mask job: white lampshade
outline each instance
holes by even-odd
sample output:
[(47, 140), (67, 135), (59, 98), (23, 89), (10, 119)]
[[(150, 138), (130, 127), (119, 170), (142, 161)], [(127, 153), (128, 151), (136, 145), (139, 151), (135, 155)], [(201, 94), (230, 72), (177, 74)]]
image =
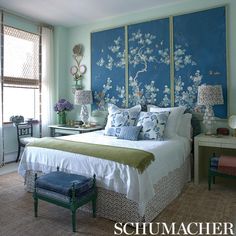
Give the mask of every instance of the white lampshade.
[(205, 84), (198, 87), (198, 99), (197, 101), (198, 105), (220, 105), (224, 103), (223, 98), (222, 90), (222, 86), (220, 85), (205, 85)]
[(79, 105), (83, 105), (92, 104), (93, 101), (92, 96), (92, 91), (90, 90), (75, 90), (74, 100), (74, 104)]

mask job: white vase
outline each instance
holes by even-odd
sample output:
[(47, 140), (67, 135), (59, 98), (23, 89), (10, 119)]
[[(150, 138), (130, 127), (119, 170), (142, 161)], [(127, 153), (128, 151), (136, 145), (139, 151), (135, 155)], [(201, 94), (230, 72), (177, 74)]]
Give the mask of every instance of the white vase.
[(89, 117), (89, 113), (86, 105), (82, 105), (81, 110), (80, 117), (84, 124), (87, 124), (88, 122)]

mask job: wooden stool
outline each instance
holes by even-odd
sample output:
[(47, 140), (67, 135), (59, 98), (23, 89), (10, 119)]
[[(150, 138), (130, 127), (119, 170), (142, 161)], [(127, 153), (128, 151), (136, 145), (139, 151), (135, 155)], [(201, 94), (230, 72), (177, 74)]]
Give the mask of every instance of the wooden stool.
[(235, 178), (236, 180), (236, 157), (228, 156), (224, 156), (216, 157), (214, 153), (213, 156), (209, 158), (208, 177), (208, 190), (211, 190), (211, 183), (215, 184), (215, 177), (218, 176), (229, 178)]
[(38, 215), (38, 199), (46, 201), (71, 210), (72, 214), (72, 226), (73, 232), (76, 232), (76, 210), (81, 206), (91, 201), (92, 201), (93, 217), (96, 217), (96, 200), (97, 196), (96, 179), (95, 174), (92, 178), (88, 178), (84, 176), (62, 172), (58, 170), (58, 171), (47, 174), (39, 177), (35, 173), (35, 186), (33, 195), (34, 201), (34, 209), (35, 217), (39, 216)]

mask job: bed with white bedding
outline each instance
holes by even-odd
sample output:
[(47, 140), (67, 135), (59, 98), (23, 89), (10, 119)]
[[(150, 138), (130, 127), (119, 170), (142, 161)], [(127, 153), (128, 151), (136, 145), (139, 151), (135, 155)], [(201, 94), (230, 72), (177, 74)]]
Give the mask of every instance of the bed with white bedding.
[(111, 136), (105, 136), (102, 131), (96, 131), (94, 132), (67, 136), (57, 137), (60, 139), (121, 147), (140, 149), (154, 154), (155, 160), (141, 173), (135, 168), (122, 164), (111, 161), (75, 153), (29, 146), (25, 148), (21, 160), (18, 171), (20, 175), (25, 176), (28, 191), (33, 189), (33, 175), (35, 172), (44, 173), (55, 171), (57, 166), (64, 171), (89, 176), (96, 174), (98, 190), (97, 211), (98, 215), (109, 219), (121, 222), (145, 222), (153, 220), (171, 201), (179, 195), (184, 185), (190, 179), (190, 166), (189, 161), (191, 145), (189, 139), (179, 136), (164, 141), (146, 140), (131, 141), (119, 139)]

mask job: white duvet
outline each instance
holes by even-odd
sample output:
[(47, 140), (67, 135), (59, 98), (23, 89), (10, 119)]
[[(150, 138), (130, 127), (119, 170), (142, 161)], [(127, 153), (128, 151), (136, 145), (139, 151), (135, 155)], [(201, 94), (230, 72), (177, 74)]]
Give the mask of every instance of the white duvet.
[(162, 177), (168, 175), (168, 173), (181, 166), (190, 153), (190, 143), (188, 139), (183, 137), (179, 137), (165, 141), (157, 141), (147, 140), (131, 141), (119, 139), (115, 137), (107, 136), (103, 135), (103, 131), (98, 131), (94, 132), (60, 137), (57, 138), (68, 140), (92, 143), (139, 149), (153, 153), (155, 157), (155, 161), (150, 164), (141, 175), (135, 168), (122, 164), (89, 156), (61, 151), (35, 147), (26, 147), (22, 155), (18, 171), (20, 175), (24, 176), (27, 170), (40, 171), (47, 173), (55, 170), (58, 165), (61, 170), (82, 175), (89, 176), (96, 173), (97, 185), (106, 189), (112, 190), (126, 195), (126, 197), (138, 203), (139, 205), (140, 214), (144, 214), (145, 205), (155, 195), (153, 185), (157, 183)]

